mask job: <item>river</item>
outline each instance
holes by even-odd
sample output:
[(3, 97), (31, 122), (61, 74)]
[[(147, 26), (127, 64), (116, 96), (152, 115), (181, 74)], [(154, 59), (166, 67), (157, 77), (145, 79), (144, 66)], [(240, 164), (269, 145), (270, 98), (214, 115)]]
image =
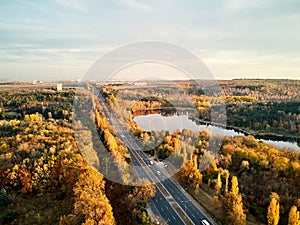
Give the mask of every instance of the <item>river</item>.
[[(189, 119), (187, 115), (181, 115), (163, 116), (160, 114), (150, 114), (146, 115), (134, 116), (134, 120), (139, 126), (139, 127), (147, 131), (154, 130), (163, 130), (168, 131), (171, 133), (176, 130), (188, 129), (193, 131), (197, 131), (205, 129), (209, 130), (212, 135), (228, 136), (232, 137), (238, 135), (244, 135), (244, 133), (238, 132), (232, 129), (226, 129), (219, 127), (211, 125), (199, 125), (193, 120)], [(281, 149), (285, 149), (283, 148), (290, 149), (300, 151), (300, 147), (298, 146), (296, 142), (280, 141), (269, 140), (261, 139), (257, 139), (263, 141), (267, 144), (273, 144), (276, 148)]]

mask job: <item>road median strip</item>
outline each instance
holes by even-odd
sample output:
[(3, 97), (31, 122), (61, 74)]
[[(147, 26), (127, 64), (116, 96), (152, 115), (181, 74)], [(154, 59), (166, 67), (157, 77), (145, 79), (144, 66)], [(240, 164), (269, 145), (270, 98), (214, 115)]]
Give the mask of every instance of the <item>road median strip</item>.
[(190, 221), (190, 220), (180, 207), (179, 207), (177, 203), (173, 202), (171, 203), (170, 203), (176, 211), (180, 216), (182, 220), (183, 220), (186, 225), (194, 225), (194, 223)]

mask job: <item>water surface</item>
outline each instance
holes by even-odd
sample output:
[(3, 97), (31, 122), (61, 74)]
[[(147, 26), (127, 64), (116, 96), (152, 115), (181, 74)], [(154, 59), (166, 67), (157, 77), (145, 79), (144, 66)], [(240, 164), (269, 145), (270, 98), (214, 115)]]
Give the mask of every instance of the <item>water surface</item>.
[[(244, 134), (231, 129), (226, 129), (210, 125), (197, 125), (195, 121), (189, 119), (187, 115), (181, 115), (163, 116), (160, 114), (150, 114), (148, 115), (143, 115), (134, 117), (134, 121), (138, 123), (139, 127), (147, 131), (155, 130), (157, 131), (161, 130), (168, 131), (172, 133), (176, 130), (188, 129), (194, 132), (205, 129), (209, 130), (212, 136), (216, 135), (233, 137), (237, 135), (244, 135)], [(280, 141), (267, 140), (261, 139), (257, 139), (263, 141), (268, 144), (273, 144), (277, 149), (289, 148), (295, 150), (300, 151), (300, 147), (298, 146), (296, 142)]]

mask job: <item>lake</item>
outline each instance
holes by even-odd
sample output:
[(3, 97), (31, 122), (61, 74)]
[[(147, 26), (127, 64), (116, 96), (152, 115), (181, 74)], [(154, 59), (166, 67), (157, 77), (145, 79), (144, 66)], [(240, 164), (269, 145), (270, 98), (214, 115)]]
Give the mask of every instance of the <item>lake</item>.
[[(155, 130), (157, 131), (161, 130), (168, 131), (172, 133), (176, 130), (188, 129), (195, 132), (196, 131), (207, 129), (213, 135), (228, 136), (233, 137), (237, 135), (244, 135), (244, 134), (231, 129), (226, 129), (210, 125), (199, 125), (194, 121), (188, 118), (188, 115), (181, 115), (163, 116), (160, 114), (150, 114), (146, 115), (135, 116), (133, 120), (139, 125), (139, 127), (147, 131)], [(295, 150), (300, 151), (300, 147), (298, 146), (296, 142), (278, 141), (259, 139), (257, 140), (262, 140), (268, 144), (272, 144), (279, 149), (288, 148)]]

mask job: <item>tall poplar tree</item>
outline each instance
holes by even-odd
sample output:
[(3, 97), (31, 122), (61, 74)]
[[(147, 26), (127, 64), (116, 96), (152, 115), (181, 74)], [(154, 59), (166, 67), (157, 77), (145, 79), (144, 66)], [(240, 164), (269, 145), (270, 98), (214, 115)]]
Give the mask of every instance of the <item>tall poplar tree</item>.
[(289, 225), (300, 225), (300, 222), (299, 211), (297, 211), (297, 207), (296, 206), (292, 206), (289, 213), (288, 224)]
[(230, 192), (225, 194), (222, 200), (222, 204), (226, 217), (226, 224), (235, 225), (246, 225), (246, 215), (244, 212), (243, 207), (242, 196), (239, 194), (238, 181), (237, 177), (233, 176), (232, 179), (232, 185), (231, 190)]
[(268, 225), (278, 225), (280, 216), (279, 213), (279, 204), (278, 200), (274, 197), (271, 196), (271, 200), (270, 204), (268, 208), (267, 217)]

